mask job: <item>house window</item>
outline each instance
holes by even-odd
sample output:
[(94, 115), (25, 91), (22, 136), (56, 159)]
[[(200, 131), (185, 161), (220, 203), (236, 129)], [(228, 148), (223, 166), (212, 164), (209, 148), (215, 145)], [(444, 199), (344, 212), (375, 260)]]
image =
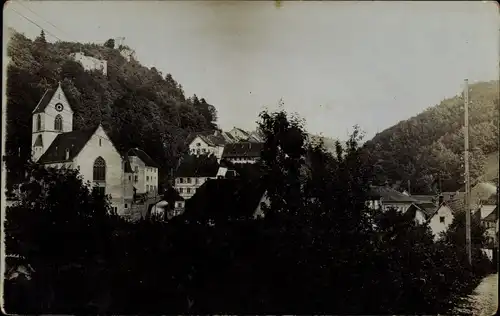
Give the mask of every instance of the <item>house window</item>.
[(187, 188), (187, 193), (190, 194), (191, 192), (191, 188)]
[(39, 114), (38, 113), (37, 118), (36, 125), (37, 131), (40, 131), (41, 129), (41, 115)]
[(445, 221), (445, 217), (444, 216), (440, 216), (439, 220), (440, 218), (440, 223), (444, 223)]
[(95, 161), (93, 167), (93, 181), (98, 182), (105, 182), (106, 170), (106, 165), (104, 160), (102, 157), (98, 157)]
[(131, 176), (130, 174), (128, 178), (129, 180), (130, 182), (131, 180)]
[(149, 185), (146, 185), (146, 191), (148, 191), (149, 193), (150, 188), (149, 190)]
[(198, 184), (199, 183), (199, 179), (197, 178), (195, 178), (195, 184)]
[(99, 138), (99, 146), (102, 146), (102, 140), (103, 139)]
[(184, 179), (183, 178), (179, 178), (179, 183), (183, 183), (184, 181)]
[(149, 176), (146, 176), (146, 181), (149, 181)]
[(196, 146), (199, 146), (197, 147), (201, 146), (201, 143), (197, 143)]
[(206, 153), (206, 149), (204, 147), (202, 150), (203, 153)]
[(138, 166), (135, 166), (135, 173), (138, 173), (139, 171), (139, 170)]
[(105, 194), (105, 187), (103, 186), (95, 186), (93, 189), (95, 193), (100, 196), (104, 196)]
[(189, 183), (191, 183), (191, 178), (187, 178), (187, 183), (191, 184)]
[(55, 119), (54, 122), (54, 130), (58, 131), (62, 131), (63, 129), (63, 125), (62, 116), (59, 114), (58, 114)]
[(124, 208), (127, 209), (128, 208), (128, 204), (125, 203)]
[(179, 193), (183, 193), (183, 188), (179, 188)]
[(134, 177), (134, 182), (137, 183), (138, 181), (138, 177), (136, 174)]
[(200, 149), (197, 149), (197, 154), (199, 155), (201, 153)]

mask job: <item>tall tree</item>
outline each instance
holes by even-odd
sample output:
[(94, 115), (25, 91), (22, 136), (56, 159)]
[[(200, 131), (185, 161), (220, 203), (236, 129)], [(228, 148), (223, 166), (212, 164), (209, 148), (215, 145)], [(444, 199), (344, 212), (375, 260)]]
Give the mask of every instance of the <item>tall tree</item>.
[(114, 49), (115, 45), (115, 40), (112, 38), (108, 39), (104, 44), (104, 46), (109, 48)]

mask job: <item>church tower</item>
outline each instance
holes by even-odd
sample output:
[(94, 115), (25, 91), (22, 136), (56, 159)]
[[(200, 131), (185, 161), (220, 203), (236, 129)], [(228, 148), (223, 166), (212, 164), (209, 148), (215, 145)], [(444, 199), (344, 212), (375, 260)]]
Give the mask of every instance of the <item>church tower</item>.
[(43, 155), (57, 136), (58, 135), (64, 133), (73, 131), (73, 112), (60, 83), (59, 83), (57, 87), (48, 89), (44, 94), (32, 113), (33, 122), (32, 125), (32, 159), (35, 163)]

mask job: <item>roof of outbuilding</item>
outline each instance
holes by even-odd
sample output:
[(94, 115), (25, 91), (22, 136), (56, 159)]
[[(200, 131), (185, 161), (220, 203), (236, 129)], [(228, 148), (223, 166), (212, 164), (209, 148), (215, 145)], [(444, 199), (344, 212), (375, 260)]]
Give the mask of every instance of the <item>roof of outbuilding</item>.
[(425, 203), (418, 203), (417, 206), (425, 215), (427, 217), (431, 216), (435, 213), (438, 208), (435, 203), (423, 202)]
[(416, 200), (420, 203), (432, 203), (436, 200), (436, 196), (432, 195), (410, 195), (412, 198)]
[(175, 177), (215, 177), (217, 174), (219, 168), (219, 164), (216, 157), (212, 155), (210, 156), (203, 155), (201, 156), (193, 156), (189, 155), (184, 157), (181, 162), (175, 173)]
[(186, 201), (186, 217), (197, 219), (232, 219), (252, 217), (265, 193), (265, 183), (263, 180), (251, 181), (239, 178), (232, 178), (230, 179), (214, 179), (207, 181), (198, 189), (193, 197)]
[(384, 186), (372, 186), (369, 191), (369, 195), (371, 198), (380, 199), (385, 202), (406, 203), (417, 203), (418, 201), (412, 197), (404, 194), (392, 188)]
[(261, 156), (261, 152), (263, 148), (264, 143), (244, 142), (235, 143), (227, 144), (224, 149), (223, 153), (222, 158), (247, 157), (252, 158), (256, 158)]
[(128, 153), (129, 156), (135, 156), (139, 158), (144, 162), (146, 166), (151, 167), (158, 168), (158, 164), (146, 153), (142, 150), (137, 148), (132, 148)]

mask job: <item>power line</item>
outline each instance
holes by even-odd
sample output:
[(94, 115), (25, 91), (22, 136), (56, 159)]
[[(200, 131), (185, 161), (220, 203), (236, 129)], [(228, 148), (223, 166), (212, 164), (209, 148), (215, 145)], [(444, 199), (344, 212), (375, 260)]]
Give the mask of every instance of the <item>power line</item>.
[(58, 27), (52, 23), (47, 19), (37, 13), (28, 7), (23, 4), (23, 3), (19, 1), (15, 1), (14, 3), (16, 3), (22, 6), (33, 13), (34, 14), (49, 24), (56, 29), (64, 33), (69, 36), (71, 34), (69, 34)]
[(60, 41), (62, 41), (59, 37), (50, 32), (46, 30), (41, 26), (32, 20), (27, 17), (16, 10), (9, 6), (8, 8), (31, 23), (35, 25), (45, 32), (54, 37)]

